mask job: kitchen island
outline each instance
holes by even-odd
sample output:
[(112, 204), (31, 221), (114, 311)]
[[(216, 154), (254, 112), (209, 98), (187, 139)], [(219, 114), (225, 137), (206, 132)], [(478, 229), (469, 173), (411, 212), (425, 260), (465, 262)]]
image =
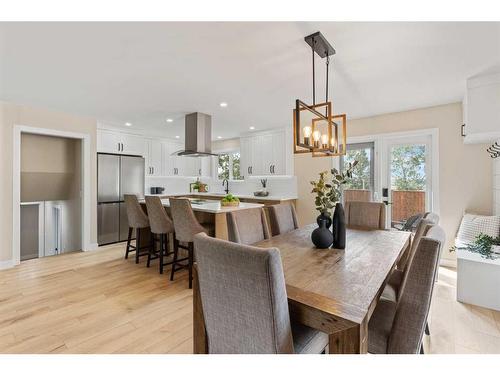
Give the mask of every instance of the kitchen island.
[[(218, 238), (228, 240), (227, 213), (236, 211), (259, 208), (263, 207), (264, 205), (260, 203), (248, 203), (242, 202), (237, 206), (222, 206), (220, 200), (212, 200), (200, 197), (190, 198), (192, 208), (199, 221), (202, 223), (213, 223), (215, 227), (215, 237)], [(167, 198), (160, 200), (168, 212), (170, 206), (169, 199)], [(140, 202), (144, 205), (144, 200)], [(145, 236), (141, 238), (149, 238)]]

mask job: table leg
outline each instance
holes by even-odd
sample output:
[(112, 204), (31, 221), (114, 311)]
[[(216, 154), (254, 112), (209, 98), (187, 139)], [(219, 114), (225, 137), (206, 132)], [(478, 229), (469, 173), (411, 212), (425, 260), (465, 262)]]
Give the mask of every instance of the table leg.
[(329, 346), (328, 350), (329, 354), (366, 354), (368, 350), (368, 340), (367, 323), (363, 321), (363, 323), (329, 335)]
[(197, 267), (195, 264), (193, 267), (193, 354), (208, 354), (208, 344), (204, 320), (201, 298), (199, 291), (199, 283), (198, 276)]
[(228, 232), (227, 219), (227, 215), (224, 211), (224, 213), (216, 213), (215, 216), (215, 237), (221, 239), (228, 240)]

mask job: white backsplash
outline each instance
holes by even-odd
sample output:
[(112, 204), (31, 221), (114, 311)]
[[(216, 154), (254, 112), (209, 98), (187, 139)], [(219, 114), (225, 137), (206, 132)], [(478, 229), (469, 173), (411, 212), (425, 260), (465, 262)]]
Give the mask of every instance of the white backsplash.
[[(267, 176), (265, 177), (251, 177), (245, 180), (239, 181), (229, 181), (229, 191), (234, 194), (251, 195), (255, 192), (262, 189), (261, 178), (267, 178), (267, 189), (271, 196), (290, 197), (297, 197), (297, 180), (295, 176)], [(197, 180), (193, 177), (175, 177), (147, 177), (145, 187), (146, 194), (150, 194), (150, 187), (156, 186), (165, 188), (164, 194), (180, 194), (189, 193), (189, 184)], [(199, 179), (204, 183), (207, 183), (210, 192), (217, 192), (222, 193), (224, 189), (222, 181), (211, 178), (203, 177)]]

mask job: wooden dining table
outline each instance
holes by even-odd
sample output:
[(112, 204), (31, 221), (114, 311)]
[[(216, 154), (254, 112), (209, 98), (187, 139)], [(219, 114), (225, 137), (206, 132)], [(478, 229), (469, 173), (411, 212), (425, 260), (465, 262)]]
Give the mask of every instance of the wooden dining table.
[[(378, 299), (399, 259), (410, 246), (411, 237), (409, 232), (385, 230), (370, 230), (358, 228), (348, 228), (346, 235), (346, 248), (342, 250), (333, 248), (325, 249), (316, 249), (311, 241), (311, 233), (318, 226), (310, 225), (276, 236), (258, 243), (254, 246), (265, 248), (274, 247), (280, 250), (283, 266), (291, 320), (322, 331), (329, 335), (329, 353), (368, 353), (368, 322), (376, 306)], [(209, 353), (196, 270), (194, 276), (193, 303), (193, 329), (194, 353)]]

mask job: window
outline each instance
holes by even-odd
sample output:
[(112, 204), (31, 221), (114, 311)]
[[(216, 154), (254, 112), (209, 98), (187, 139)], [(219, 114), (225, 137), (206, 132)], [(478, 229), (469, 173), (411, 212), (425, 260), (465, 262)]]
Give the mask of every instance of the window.
[(218, 166), (217, 171), (218, 175), (218, 179), (223, 180), (223, 179), (236, 180), (241, 180), (242, 178), (240, 174), (240, 151), (233, 151), (231, 152), (221, 153), (218, 158)]
[(342, 170), (345, 164), (354, 162), (356, 160), (359, 162), (353, 172), (352, 179), (345, 184), (343, 189), (344, 201), (370, 201), (373, 199), (374, 185), (374, 142), (368, 143), (347, 144), (346, 155), (340, 159), (340, 169)]

